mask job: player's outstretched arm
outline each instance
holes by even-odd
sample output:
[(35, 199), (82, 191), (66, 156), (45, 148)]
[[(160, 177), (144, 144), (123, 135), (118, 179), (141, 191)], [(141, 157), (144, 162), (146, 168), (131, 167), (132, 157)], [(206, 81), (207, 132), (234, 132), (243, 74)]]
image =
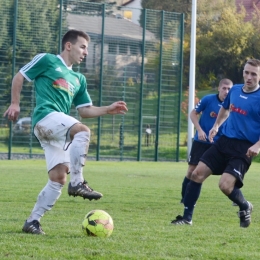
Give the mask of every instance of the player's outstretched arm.
[(19, 71), (14, 77), (12, 81), (11, 98), (11, 103), (10, 105), (3, 115), (3, 116), (8, 118), (11, 121), (15, 121), (18, 119), (20, 112), (20, 94), (22, 89), (24, 78), (23, 76)]
[(121, 114), (125, 114), (128, 110), (126, 103), (123, 101), (117, 101), (108, 106), (104, 106), (100, 107), (92, 106), (82, 107), (78, 108), (79, 113), (82, 118), (91, 118), (100, 116), (108, 114), (112, 115)]

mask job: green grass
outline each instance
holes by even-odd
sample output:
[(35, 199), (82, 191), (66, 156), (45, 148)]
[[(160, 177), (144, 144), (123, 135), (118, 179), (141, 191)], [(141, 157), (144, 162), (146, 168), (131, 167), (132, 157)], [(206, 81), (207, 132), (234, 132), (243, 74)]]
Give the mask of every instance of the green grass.
[[(259, 167), (258, 163), (253, 163), (245, 178), (244, 196), (253, 203), (254, 207), (251, 226), (246, 229), (239, 228), (239, 220), (236, 214), (237, 207), (231, 206), (231, 202), (219, 191), (218, 184), (219, 176), (213, 176), (208, 178), (203, 186), (201, 196), (197, 204), (193, 220), (193, 226), (176, 226), (170, 225), (170, 221), (183, 211), (183, 206), (179, 204), (180, 197), (181, 183), (187, 168), (187, 163), (125, 162), (97, 162), (89, 161), (84, 169), (86, 178), (95, 189), (102, 192), (105, 196), (99, 201), (90, 201), (67, 196), (67, 184), (60, 198), (53, 209), (42, 218), (41, 224), (47, 235), (43, 236), (24, 234), (21, 230), (24, 221), (30, 213), (39, 192), (46, 183), (48, 177), (46, 173), (44, 160), (22, 160), (20, 161), (1, 161), (0, 168), (1, 179), (0, 186), (0, 259), (107, 259), (111, 260), (134, 259), (173, 259), (222, 260), (260, 259), (260, 236)], [(114, 221), (115, 227), (113, 234), (108, 238), (85, 237), (81, 229), (81, 223), (86, 213), (93, 209), (103, 209), (111, 215)]]

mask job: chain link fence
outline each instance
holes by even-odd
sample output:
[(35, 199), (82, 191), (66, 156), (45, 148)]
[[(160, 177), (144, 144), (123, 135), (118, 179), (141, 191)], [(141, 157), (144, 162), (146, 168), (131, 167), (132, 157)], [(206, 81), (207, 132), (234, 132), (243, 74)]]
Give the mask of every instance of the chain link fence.
[[(87, 88), (95, 106), (104, 106), (118, 100), (123, 100), (128, 104), (129, 112), (125, 115), (107, 116), (91, 119), (81, 119), (73, 106), (70, 114), (90, 127), (92, 133), (90, 147), (88, 156), (100, 160), (110, 159), (125, 160), (180, 161), (181, 110), (182, 81), (183, 23), (184, 18), (182, 14), (153, 10), (132, 8), (125, 6), (115, 6), (111, 4), (97, 4), (84, 1), (24, 0), (5, 1), (0, 0), (2, 20), (2, 36), (0, 40), (0, 96), (0, 113), (4, 113), (10, 103), (11, 84), (12, 78), (22, 66), (29, 62), (35, 55), (42, 52), (59, 53), (61, 49), (61, 37), (69, 29), (76, 29), (86, 31), (90, 36), (89, 53), (85, 61), (73, 68), (86, 76), (88, 84)], [(33, 157), (43, 157), (43, 151), (32, 133), (31, 124), (31, 117), (35, 103), (33, 84), (25, 81), (21, 95), (21, 108), (20, 119), (14, 124), (10, 123), (3, 117), (0, 121), (0, 155), (5, 158), (11, 159), (18, 155)]]

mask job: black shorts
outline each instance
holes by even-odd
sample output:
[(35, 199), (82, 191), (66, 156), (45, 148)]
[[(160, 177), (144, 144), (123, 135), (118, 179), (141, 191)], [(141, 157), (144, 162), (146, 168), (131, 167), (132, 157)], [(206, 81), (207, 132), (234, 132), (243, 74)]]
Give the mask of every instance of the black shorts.
[(207, 143), (201, 142), (194, 140), (192, 144), (192, 146), (190, 154), (188, 161), (188, 164), (191, 165), (198, 165), (199, 161), (201, 157), (204, 153), (205, 151), (209, 149), (212, 145), (211, 143)]
[(222, 175), (224, 172), (233, 175), (237, 180), (235, 185), (240, 189), (243, 185), (243, 179), (251, 164), (252, 159), (246, 156), (247, 151), (250, 146), (254, 145), (250, 142), (245, 140), (241, 140), (232, 138), (229, 138), (225, 136), (221, 136), (203, 155), (200, 160), (208, 166), (211, 170), (214, 175)]

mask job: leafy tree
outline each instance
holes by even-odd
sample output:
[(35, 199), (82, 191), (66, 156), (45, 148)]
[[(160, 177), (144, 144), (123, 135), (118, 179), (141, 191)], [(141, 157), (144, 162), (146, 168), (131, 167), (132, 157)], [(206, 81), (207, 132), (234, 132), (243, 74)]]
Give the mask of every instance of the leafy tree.
[(254, 27), (254, 34), (251, 36), (249, 42), (248, 40), (247, 50), (245, 54), (245, 57), (258, 58), (259, 60), (260, 48), (260, 43), (259, 45), (260, 39), (260, 11), (254, 4), (254, 13), (253, 13), (251, 22)]
[[(221, 0), (217, 1), (199, 0), (197, 7), (197, 27), (196, 32), (197, 36), (196, 43), (196, 88), (206, 89), (211, 87), (215, 87), (218, 83), (217, 80), (221, 75), (215, 74), (216, 71), (212, 69), (214, 63), (216, 67), (220, 65), (213, 62), (212, 58), (209, 54), (213, 49), (211, 44), (208, 38), (211, 33), (212, 35), (212, 28), (213, 24), (217, 24), (220, 20), (222, 13), (228, 8), (235, 11), (236, 9), (235, 0)], [(184, 86), (188, 85), (190, 61), (190, 39), (191, 25), (189, 19), (186, 26), (185, 40), (184, 47)], [(225, 42), (218, 38), (219, 45), (224, 49)], [(219, 57), (218, 56), (217, 48), (216, 50), (215, 57)], [(226, 26), (229, 26), (229, 22), (225, 21), (227, 22)], [(204, 44), (201, 46), (203, 40)], [(201, 55), (202, 52), (203, 58)]]
[[(224, 70), (228, 73), (233, 73), (230, 75), (233, 79), (238, 72), (229, 62), (229, 66), (220, 66), (219, 63), (213, 62), (218, 58), (223, 60), (227, 54), (220, 58), (220, 54), (225, 54), (222, 52), (218, 52), (218, 47), (225, 50), (226, 42), (225, 44), (226, 39), (221, 37), (225, 35), (225, 30), (223, 27), (227, 27), (234, 22), (228, 19), (232, 19), (223, 14), (227, 9), (231, 12), (238, 15), (237, 22), (236, 21), (237, 28), (243, 26), (243, 13), (237, 14), (234, 0), (221, 0), (217, 1), (213, 0), (199, 0), (197, 4), (197, 37), (196, 70), (196, 82), (198, 87), (205, 89), (216, 85), (218, 77), (224, 76), (223, 72)], [(158, 1), (150, 0), (143, 0), (141, 5), (145, 8), (156, 9), (174, 12), (180, 12), (185, 13), (186, 22), (185, 23), (184, 48), (184, 76), (183, 85), (188, 86), (190, 59), (190, 52), (191, 12), (191, 1), (165, 0)], [(149, 25), (151, 22), (153, 30), (158, 30), (159, 26), (154, 26), (154, 23), (160, 23), (160, 19), (155, 19), (156, 21), (149, 20)], [(217, 28), (222, 27), (223, 33), (217, 32)], [(210, 38), (214, 39), (213, 43), (209, 40)], [(232, 38), (230, 34), (227, 38)], [(219, 35), (214, 36), (215, 33)], [(240, 41), (236, 42), (239, 44)], [(222, 18), (224, 22), (222, 23)], [(233, 62), (234, 58), (231, 61)]]
[[(4, 86), (5, 91), (1, 92), (0, 97), (0, 106), (1, 110), (6, 108), (6, 105), (10, 103), (10, 89), (12, 77), (13, 63), (12, 65), (13, 53), (13, 47), (16, 51), (15, 62), (16, 66), (14, 70), (17, 72), (19, 68), (29, 61), (32, 57), (41, 52), (47, 52), (56, 53), (58, 49), (57, 38), (58, 40), (59, 22), (59, 10), (58, 8), (59, 0), (32, 0), (30, 1), (22, 0), (18, 2), (18, 9), (17, 26), (14, 28), (13, 18), (15, 1), (10, 1), (0, 0), (1, 8), (0, 13), (2, 18), (1, 22), (2, 36), (0, 40), (0, 55), (1, 59), (0, 63), (1, 77), (0, 86)], [(31, 93), (32, 85), (25, 82), (21, 99), (24, 102), (23, 107), (29, 111), (31, 106)], [(16, 42), (14, 42), (13, 35), (13, 30), (16, 29)]]
[(225, 8), (218, 19), (212, 23), (211, 28), (207, 33), (198, 35), (197, 40), (197, 62), (198, 84), (204, 76), (211, 72), (218, 78), (228, 77), (234, 81), (239, 82), (242, 80), (240, 72), (248, 53), (248, 47), (255, 32), (253, 24), (249, 22), (243, 22), (246, 14), (244, 9), (241, 13), (237, 13), (236, 8)]

